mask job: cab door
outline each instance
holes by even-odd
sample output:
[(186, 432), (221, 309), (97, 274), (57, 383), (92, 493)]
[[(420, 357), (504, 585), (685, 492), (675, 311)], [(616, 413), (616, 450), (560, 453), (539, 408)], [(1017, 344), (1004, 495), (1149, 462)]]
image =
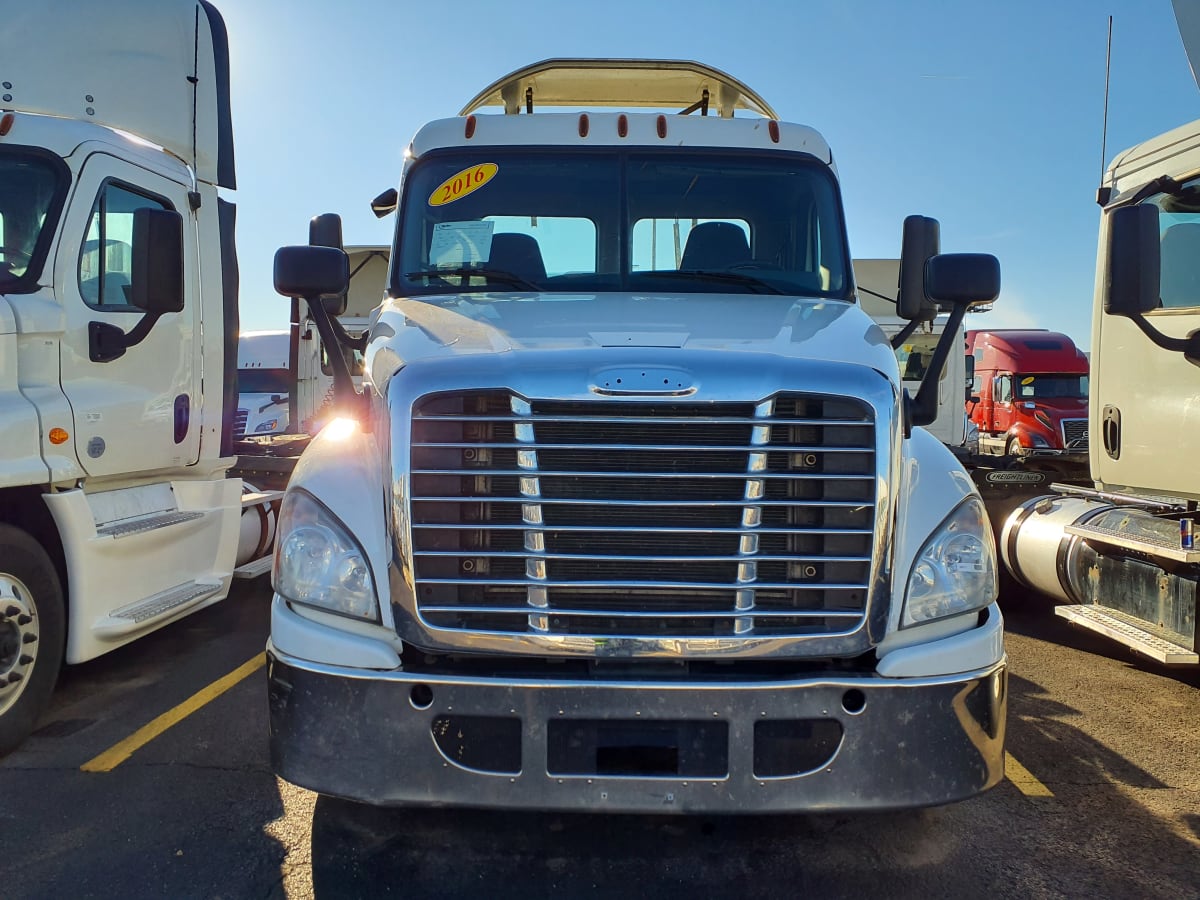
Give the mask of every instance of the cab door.
[[(64, 307), (65, 325), (60, 370), (62, 388), (72, 408), (79, 462), (90, 477), (180, 468), (197, 462), (200, 443), (200, 342), (195, 225), (188, 202), (188, 186), (165, 175), (103, 152), (92, 152), (86, 159), (66, 219), (54, 272)], [(143, 311), (131, 304), (129, 291), (134, 245), (133, 212), (142, 207), (179, 211), (183, 219), (184, 310), (159, 317), (144, 340), (108, 362), (95, 361), (90, 323), (106, 323), (129, 333), (143, 317)]]
[(992, 389), (991, 430), (995, 433), (1005, 433), (1013, 423), (1013, 379), (1010, 373), (998, 373), (994, 376)]

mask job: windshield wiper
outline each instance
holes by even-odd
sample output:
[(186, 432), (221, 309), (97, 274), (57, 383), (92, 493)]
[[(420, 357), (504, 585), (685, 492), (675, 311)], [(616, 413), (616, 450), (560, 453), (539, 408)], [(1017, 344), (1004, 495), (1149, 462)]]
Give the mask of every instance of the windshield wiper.
[(674, 277), (688, 279), (733, 283), (749, 287), (756, 288), (755, 293), (766, 293), (782, 295), (787, 293), (768, 281), (757, 277), (735, 272), (707, 270), (658, 270), (634, 273), (639, 276), (653, 276), (667, 278)]
[[(443, 278), (447, 276), (460, 277), (481, 277), (486, 279), (533, 291), (542, 291), (542, 287), (514, 273), (503, 270), (483, 267), (456, 267), (454, 268), (442, 268), (405, 273), (404, 277), (408, 279), (425, 278)], [(482, 289), (488, 286), (459, 285), (460, 288), (471, 288)]]

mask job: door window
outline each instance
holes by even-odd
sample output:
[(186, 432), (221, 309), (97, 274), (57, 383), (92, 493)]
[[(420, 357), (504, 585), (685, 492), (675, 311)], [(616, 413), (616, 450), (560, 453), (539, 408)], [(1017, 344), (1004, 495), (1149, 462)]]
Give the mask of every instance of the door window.
[(1012, 401), (1012, 379), (1010, 375), (996, 376), (993, 390), (994, 394), (994, 398), (996, 402), (1008, 403)]
[(114, 182), (104, 182), (91, 213), (85, 239), (81, 249), (78, 272), (81, 296), (89, 307), (111, 311), (141, 311), (131, 303), (129, 287), (132, 274), (132, 257), (134, 241), (133, 226), (134, 211), (142, 208), (171, 209), (166, 202), (140, 193)]

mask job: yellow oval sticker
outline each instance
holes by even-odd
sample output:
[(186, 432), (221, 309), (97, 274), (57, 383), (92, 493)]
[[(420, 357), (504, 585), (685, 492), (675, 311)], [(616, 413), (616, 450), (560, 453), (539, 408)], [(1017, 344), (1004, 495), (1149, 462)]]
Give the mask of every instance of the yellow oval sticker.
[(493, 163), (484, 163), (463, 170), (448, 178), (432, 192), (428, 200), (428, 205), (432, 207), (441, 206), (458, 200), (464, 197), (487, 184), (498, 173), (498, 166)]

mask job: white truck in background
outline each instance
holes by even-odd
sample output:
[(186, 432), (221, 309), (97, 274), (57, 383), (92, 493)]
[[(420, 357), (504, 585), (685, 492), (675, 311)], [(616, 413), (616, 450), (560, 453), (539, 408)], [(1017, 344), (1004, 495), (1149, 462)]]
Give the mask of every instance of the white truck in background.
[(237, 267), (234, 246), (234, 206), (219, 196), (219, 188), (235, 188), (225, 26), (218, 12), (205, 0), (124, 0), (101, 10), (81, 0), (39, 4), (0, 0), (0, 430), (0, 755), (13, 749), (34, 727), (49, 698), (61, 664), (87, 661), (225, 597), (239, 563), (247, 575), (267, 570), (274, 518), (261, 495), (246, 498), (241, 480), (225, 477), (232, 462), (236, 395)]
[[(1096, 631), (1164, 664), (1195, 665), (1200, 661), (1200, 631), (1197, 626), (1197, 586), (1200, 582), (1200, 549), (1195, 542), (1195, 524), (1200, 515), (1200, 476), (1193, 439), (1200, 435), (1200, 230), (1200, 120), (1151, 139), (1116, 156), (1105, 174), (1097, 197), (1102, 207), (1092, 329), (1089, 417), (1091, 489), (1056, 486), (1056, 493), (1029, 501), (1014, 512), (1003, 528), (1000, 545), (1006, 565), (1019, 581), (1056, 599), (1055, 613), (1082, 627)], [(1200, 72), (1200, 5), (1175, 0), (1175, 16), (1194, 75)]]
[(256, 331), (240, 333), (238, 344), (238, 400), (235, 422), (235, 436), (280, 434), (288, 431), (290, 398), (300, 382), (293, 376), (293, 368), (290, 357), (290, 335), (288, 331)]
[[(935, 419), (937, 385), (968, 307), (997, 297), (1000, 271), (994, 256), (939, 253), (936, 221), (914, 216), (905, 221), (898, 315), (922, 319), (935, 301), (954, 309), (915, 397), (905, 391), (892, 346), (859, 304), (831, 151), (816, 130), (783, 122), (749, 86), (698, 62), (555, 59), (514, 72), (482, 91), (458, 116), (423, 126), (407, 153), (399, 187), (377, 197), (375, 211), (398, 216), (385, 296), (368, 331), (361, 395), (341, 357), (334, 357), (335, 389), (347, 416), (325, 426), (299, 460), (281, 510), (268, 655), (272, 764), (281, 777), (315, 791), (366, 802), (629, 812), (745, 812), (893, 808), (945, 803), (983, 792), (1002, 778), (1008, 682), (991, 531), (980, 498), (952, 453), (923, 428)], [(333, 330), (325, 298), (345, 292), (350, 268), (330, 219), (313, 246), (282, 248), (274, 259), (277, 291), (308, 300), (323, 338)]]

